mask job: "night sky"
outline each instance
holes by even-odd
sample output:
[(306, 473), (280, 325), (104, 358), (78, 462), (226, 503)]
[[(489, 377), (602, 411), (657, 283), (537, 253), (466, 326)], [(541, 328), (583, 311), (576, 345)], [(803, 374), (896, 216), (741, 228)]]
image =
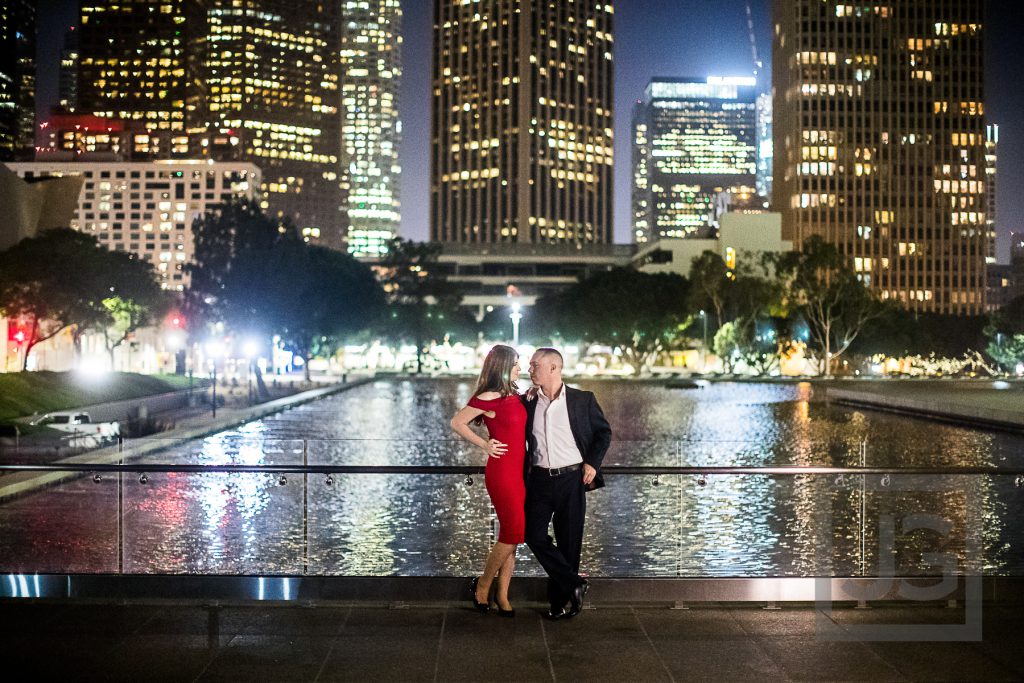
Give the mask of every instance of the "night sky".
[[(630, 242), (630, 118), (632, 106), (652, 76), (750, 75), (753, 67), (745, 13), (745, 2), (738, 0), (619, 0), (615, 4), (616, 157), (615, 178), (615, 241)], [(1024, 33), (1024, 13), (1015, 11), (1019, 3), (1014, 0), (987, 0), (986, 110), (987, 122), (1000, 124), (997, 225), (1000, 235), (998, 261), (1007, 262), (1010, 230), (1024, 231), (1024, 89), (1021, 85), (1021, 37)], [(401, 150), (402, 235), (419, 241), (428, 238), (428, 199), (431, 37), (432, 0), (402, 0), (404, 11), (404, 75), (400, 104), (405, 136)], [(76, 0), (44, 0), (40, 1), (38, 109), (41, 116), (57, 101), (57, 73), (64, 30), (76, 20)], [(770, 0), (752, 0), (758, 52), (765, 63), (765, 74), (770, 74)]]

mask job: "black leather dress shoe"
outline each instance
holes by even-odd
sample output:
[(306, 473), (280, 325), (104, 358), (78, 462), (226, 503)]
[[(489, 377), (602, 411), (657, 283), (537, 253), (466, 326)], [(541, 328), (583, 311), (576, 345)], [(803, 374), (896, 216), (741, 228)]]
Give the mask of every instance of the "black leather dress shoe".
[(553, 621), (556, 620), (564, 619), (569, 617), (569, 611), (566, 610), (565, 607), (558, 607), (552, 606), (546, 615), (546, 618)]
[(570, 608), (566, 616), (573, 617), (579, 614), (582, 610), (585, 596), (589, 589), (589, 582), (583, 580), (573, 591), (570, 597)]

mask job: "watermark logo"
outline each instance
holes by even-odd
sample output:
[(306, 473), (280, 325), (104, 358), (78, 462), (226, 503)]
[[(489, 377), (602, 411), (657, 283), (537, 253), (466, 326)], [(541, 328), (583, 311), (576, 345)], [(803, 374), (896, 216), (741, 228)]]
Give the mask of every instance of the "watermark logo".
[[(834, 486), (819, 488), (821, 517), (816, 542), (819, 577), (815, 580), (816, 632), (819, 639), (853, 641), (979, 641), (982, 637), (982, 572), (981, 531), (983, 502), (977, 477), (856, 475), (837, 479)], [(851, 618), (850, 601), (863, 608), (880, 599), (935, 605), (956, 605), (957, 609), (944, 613), (940, 623), (929, 623), (909, 609), (896, 612), (864, 610)], [(893, 615), (898, 613), (901, 623), (890, 623)], [(852, 564), (840, 558), (856, 557)]]

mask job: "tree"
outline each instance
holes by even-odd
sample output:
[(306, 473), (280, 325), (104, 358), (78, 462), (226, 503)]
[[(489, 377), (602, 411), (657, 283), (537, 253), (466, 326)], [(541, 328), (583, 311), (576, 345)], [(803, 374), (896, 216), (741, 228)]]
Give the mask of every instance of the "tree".
[(1013, 372), (1018, 365), (1024, 362), (1024, 294), (1012, 300), (999, 311), (992, 316), (990, 324), (985, 328), (985, 334), (989, 341), (985, 352), (1003, 369)]
[(848, 353), (869, 356), (880, 353), (893, 356), (924, 355), (934, 354), (938, 356), (950, 358), (967, 354), (985, 347), (984, 329), (989, 320), (983, 316), (965, 316), (925, 312), (910, 312), (893, 305), (887, 307), (883, 314), (869, 323), (849, 349)]
[(769, 374), (778, 367), (783, 340), (778, 336), (776, 322), (769, 317), (739, 317), (736, 322), (736, 351), (745, 364), (758, 375), (765, 375)]
[(138, 329), (151, 325), (157, 317), (164, 314), (172, 303), (170, 297), (157, 283), (152, 265), (125, 252), (108, 252), (109, 267), (117, 282), (111, 287), (111, 294), (101, 302), (110, 316), (102, 328), (106, 347), (112, 366), (115, 349), (132, 336)]
[(560, 293), (543, 298), (536, 307), (541, 313), (552, 317), (559, 335), (620, 348), (626, 361), (633, 367), (635, 374), (640, 375), (659, 354), (667, 349), (679, 339), (682, 331), (691, 324), (692, 318), (688, 313), (689, 282), (678, 274), (648, 274), (625, 268), (614, 268), (582, 280)]
[(151, 266), (142, 263), (133, 255), (112, 253), (101, 247), (94, 237), (68, 228), (45, 230), (35, 237), (25, 239), (0, 254), (0, 307), (8, 317), (24, 319), (27, 323), (26, 346), (23, 359), (23, 369), (27, 368), (28, 355), (36, 345), (70, 328), (77, 352), (81, 352), (80, 337), (87, 329), (102, 329), (112, 322), (111, 311), (104, 303), (111, 295), (145, 286), (144, 280), (153, 278)]
[(708, 250), (693, 259), (689, 274), (689, 279), (691, 286), (689, 300), (692, 310), (714, 310), (716, 327), (724, 324), (723, 313), (729, 280), (730, 270), (724, 260), (718, 253)]
[(422, 373), (424, 346), (428, 340), (443, 338), (450, 330), (450, 322), (461, 319), (459, 311), (462, 297), (462, 289), (448, 280), (440, 271), (437, 261), (441, 251), (441, 245), (415, 242), (396, 238), (391, 242), (387, 253), (380, 261), (380, 277), (389, 306), (381, 324), (381, 331), (387, 337), (397, 341), (412, 341), (416, 346), (416, 373)]
[[(319, 246), (311, 246), (306, 249), (302, 270), (293, 274), (297, 277), (294, 285), (300, 289), (295, 305), (284, 313), (285, 326), (280, 332), (293, 351), (308, 362), (314, 348), (326, 348), (335, 344), (347, 335), (359, 332), (380, 317), (384, 304), (383, 291), (369, 268), (348, 254)], [(305, 363), (305, 379), (310, 380), (309, 363)]]
[(186, 303), (190, 332), (193, 336), (212, 320), (221, 321), (238, 333), (268, 338), (287, 329), (292, 311), (299, 307), (304, 293), (304, 273), (306, 266), (306, 246), (291, 221), (275, 219), (264, 214), (256, 200), (240, 199), (222, 205), (215, 211), (197, 218), (193, 226), (195, 248), (193, 262), (189, 267), (191, 283)]
[(785, 305), (807, 323), (810, 340), (820, 354), (820, 370), (825, 377), (831, 376), (833, 363), (846, 351), (869, 322), (881, 316), (886, 309), (870, 290), (861, 282), (835, 247), (816, 235), (805, 241), (802, 250), (779, 255), (775, 260), (776, 270), (782, 282)]
[(739, 344), (737, 338), (738, 334), (736, 326), (733, 322), (726, 322), (719, 327), (714, 336), (712, 347), (715, 353), (722, 362), (723, 370), (724, 374), (732, 374), (735, 362), (739, 353)]

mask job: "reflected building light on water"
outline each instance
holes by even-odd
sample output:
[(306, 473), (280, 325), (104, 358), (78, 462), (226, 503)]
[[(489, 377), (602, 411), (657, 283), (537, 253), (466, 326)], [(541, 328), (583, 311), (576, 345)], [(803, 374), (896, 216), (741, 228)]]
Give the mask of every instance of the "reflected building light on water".
[(810, 422), (809, 409), (810, 400), (813, 394), (810, 382), (801, 382), (797, 384), (798, 398), (798, 406), (797, 415), (800, 420), (805, 423)]
[[(742, 566), (744, 575), (771, 572), (770, 558), (780, 545), (779, 533), (771, 528), (769, 514), (775, 505), (776, 492), (774, 482), (768, 477), (710, 476), (706, 486), (691, 489), (687, 504), (687, 479), (683, 480), (684, 491), (680, 503), (682, 516), (685, 521), (687, 507), (691, 509), (694, 519), (691, 528), (701, 531), (682, 540), (686, 554), (700, 560), (700, 565), (710, 574)], [(753, 557), (761, 560), (757, 567), (751, 565)]]
[[(250, 474), (212, 473), (200, 475), (197, 496), (202, 511), (210, 541), (220, 546), (223, 542), (223, 532), (233, 526), (233, 513), (237, 513), (242, 524), (240, 537), (252, 542), (259, 530), (252, 524), (266, 509), (270, 501), (269, 488), (277, 485), (265, 475)], [(264, 465), (265, 457), (262, 440), (229, 438), (226, 433), (206, 439), (200, 458), (203, 462), (213, 465), (235, 464), (244, 465)]]

